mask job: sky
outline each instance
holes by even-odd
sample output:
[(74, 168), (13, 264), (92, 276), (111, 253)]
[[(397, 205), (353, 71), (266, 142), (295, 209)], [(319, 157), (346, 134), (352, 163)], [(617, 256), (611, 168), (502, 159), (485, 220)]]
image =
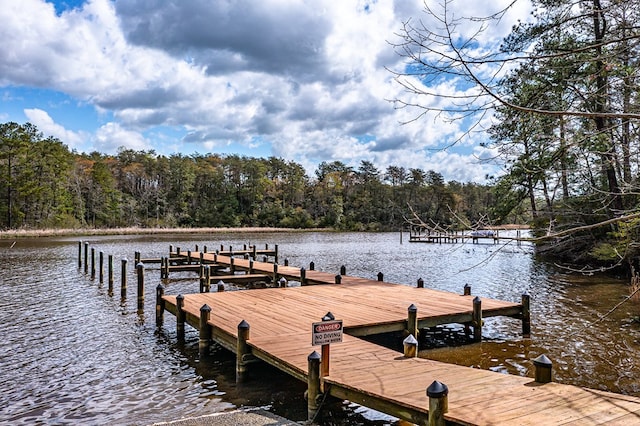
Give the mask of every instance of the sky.
[[(475, 133), (455, 144), (470, 123), (448, 123), (429, 115), (413, 121), (419, 111), (394, 108), (393, 99), (409, 97), (387, 69), (401, 70), (406, 65), (391, 45), (405, 21), (427, 19), (422, 0), (0, 0), (0, 122), (34, 123), (45, 136), (54, 136), (77, 152), (117, 153), (120, 147), (136, 150), (153, 150), (158, 154), (234, 154), (253, 157), (275, 156), (302, 164), (311, 176), (319, 162), (340, 161), (357, 169), (362, 161), (371, 161), (382, 173), (389, 165), (440, 172), (446, 180), (484, 182), (486, 174), (499, 174), (500, 166), (487, 160), (495, 157), (495, 152), (480, 146), (487, 134)], [(513, 0), (494, 0), (489, 7), (483, 2), (454, 0), (451, 9), (463, 16), (483, 16)], [(529, 12), (524, 2), (487, 33), (486, 49), (506, 35), (515, 21)], [(415, 101), (436, 102), (425, 98)]]

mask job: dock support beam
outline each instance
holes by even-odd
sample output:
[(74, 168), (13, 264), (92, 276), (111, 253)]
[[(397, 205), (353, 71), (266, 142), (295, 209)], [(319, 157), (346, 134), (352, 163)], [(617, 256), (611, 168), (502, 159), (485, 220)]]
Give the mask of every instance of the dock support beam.
[(244, 319), (238, 324), (237, 331), (237, 348), (236, 371), (236, 383), (241, 383), (246, 381), (248, 372), (247, 363), (247, 358), (251, 351), (247, 343), (250, 338), (250, 326)]
[(164, 286), (160, 283), (156, 288), (156, 326), (161, 327), (164, 321), (164, 317), (165, 303), (163, 298), (164, 294)]
[(185, 338), (185, 329), (186, 313), (183, 308), (184, 308), (184, 296), (180, 293), (176, 298), (176, 322), (177, 340), (180, 342), (184, 342)]
[(316, 417), (319, 409), (319, 397), (321, 396), (320, 389), (320, 370), (321, 356), (315, 351), (308, 356), (308, 386), (307, 393), (308, 419), (309, 421), (313, 421)]
[(434, 381), (427, 389), (426, 392), (429, 399), (429, 407), (428, 426), (445, 426), (444, 414), (448, 412), (448, 387), (444, 384), (438, 381)]
[(482, 322), (483, 324), (482, 313), (481, 300), (477, 295), (473, 300), (473, 306), (472, 323), (474, 330), (474, 341), (479, 342), (482, 338)]
[(531, 329), (530, 306), (530, 296), (527, 294), (523, 294), (521, 299), (522, 305), (522, 330), (524, 338), (530, 338), (531, 334)]
[(210, 318), (211, 309), (206, 303), (200, 308), (199, 339), (199, 355), (201, 359), (209, 355), (211, 343), (211, 326), (208, 322)]

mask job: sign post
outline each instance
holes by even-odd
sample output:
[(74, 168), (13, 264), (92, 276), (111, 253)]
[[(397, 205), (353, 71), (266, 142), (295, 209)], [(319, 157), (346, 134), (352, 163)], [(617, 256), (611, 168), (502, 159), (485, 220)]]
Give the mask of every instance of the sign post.
[(312, 323), (312, 345), (316, 346), (321, 344), (321, 377), (329, 376), (330, 354), (330, 344), (342, 342), (343, 326), (342, 320), (336, 320), (331, 312), (329, 312), (323, 317), (321, 322)]

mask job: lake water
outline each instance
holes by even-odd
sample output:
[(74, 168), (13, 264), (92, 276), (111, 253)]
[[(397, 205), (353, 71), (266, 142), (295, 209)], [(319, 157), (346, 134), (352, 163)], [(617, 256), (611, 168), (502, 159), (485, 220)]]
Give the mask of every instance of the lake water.
[[(0, 367), (0, 424), (129, 424), (142, 425), (240, 408), (261, 407), (296, 421), (306, 420), (305, 385), (272, 368), (254, 369), (256, 376), (241, 388), (235, 385), (235, 357), (223, 349), (216, 349), (211, 361), (199, 362), (197, 332), (188, 326), (186, 344), (177, 344), (173, 315), (165, 315), (165, 326), (157, 330), (154, 315), (155, 288), (160, 282), (159, 273), (151, 264), (146, 274), (145, 313), (137, 313), (133, 253), (139, 250), (144, 258), (166, 256), (170, 244), (185, 250), (206, 244), (211, 252), (222, 245), (279, 244), (280, 264), (286, 257), (291, 265), (307, 267), (312, 260), (317, 269), (337, 273), (344, 264), (347, 274), (374, 278), (383, 271), (385, 281), (414, 285), (420, 277), (428, 287), (461, 293), (465, 284), (470, 284), (474, 295), (519, 302), (523, 292), (531, 294), (532, 339), (522, 339), (520, 322), (512, 319), (486, 319), (482, 343), (421, 351), (421, 356), (507, 373), (533, 376), (530, 360), (544, 353), (554, 362), (554, 381), (640, 396), (640, 325), (631, 319), (640, 315), (640, 306), (627, 301), (604, 319), (597, 321), (628, 295), (627, 281), (592, 276), (572, 277), (534, 259), (531, 246), (481, 244), (449, 245), (410, 243), (401, 243), (399, 233), (227, 233), (199, 235), (106, 236), (84, 238), (98, 252), (114, 256), (116, 296), (108, 296), (107, 285), (91, 279), (78, 264), (78, 238), (58, 237), (0, 242)], [(327, 414), (327, 424), (393, 424), (393, 419), (349, 403), (333, 404)], [(190, 293), (199, 288), (194, 274), (185, 273), (165, 286), (167, 294)], [(122, 301), (119, 296), (120, 261), (128, 257), (129, 299)], [(456, 340), (460, 326), (439, 329), (436, 341)]]

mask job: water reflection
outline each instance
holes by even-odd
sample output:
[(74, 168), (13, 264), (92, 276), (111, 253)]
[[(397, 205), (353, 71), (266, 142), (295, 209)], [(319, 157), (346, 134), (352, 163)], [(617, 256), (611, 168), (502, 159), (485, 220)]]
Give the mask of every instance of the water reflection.
[[(256, 372), (254, 380), (238, 388), (235, 383), (235, 362), (232, 355), (218, 347), (206, 362), (199, 361), (196, 332), (187, 327), (187, 344), (179, 345), (176, 341), (174, 317), (166, 314), (164, 328), (156, 330), (154, 314), (155, 286), (160, 282), (157, 265), (147, 265), (144, 313), (137, 313), (133, 254), (137, 249), (146, 257), (158, 257), (167, 254), (169, 243), (186, 249), (207, 244), (212, 250), (222, 245), (279, 244), (280, 262), (307, 267), (312, 260), (318, 269), (337, 273), (344, 264), (348, 274), (374, 278), (382, 271), (386, 281), (413, 285), (421, 277), (428, 287), (458, 292), (468, 283), (474, 294), (518, 302), (524, 291), (532, 297), (532, 338), (524, 340), (520, 335), (520, 321), (508, 319), (487, 319), (483, 343), (422, 351), (423, 356), (511, 374), (532, 375), (531, 360), (544, 352), (554, 363), (554, 380), (640, 396), (640, 342), (640, 327), (630, 319), (640, 314), (640, 307), (626, 303), (601, 321), (596, 321), (629, 293), (624, 282), (593, 277), (574, 279), (534, 260), (529, 246), (472, 245), (400, 244), (398, 233), (363, 234), (323, 233), (242, 234), (120, 236), (90, 237), (90, 246), (114, 256), (115, 295), (109, 297), (106, 284), (93, 280), (77, 265), (78, 238), (38, 239), (0, 242), (0, 312), (2, 348), (0, 352), (0, 422), (15, 424), (58, 424), (91, 423), (143, 424), (217, 412), (243, 406), (262, 407), (295, 420), (305, 420), (304, 385), (269, 367)], [(331, 422), (365, 422), (361, 415), (378, 419), (369, 424), (390, 422), (387, 418), (349, 404), (336, 404), (330, 413)], [(184, 272), (166, 285), (167, 294), (197, 292), (199, 283)], [(121, 258), (130, 258), (128, 271), (129, 297), (121, 302), (119, 294)], [(442, 336), (465, 333), (459, 325), (442, 330)]]

